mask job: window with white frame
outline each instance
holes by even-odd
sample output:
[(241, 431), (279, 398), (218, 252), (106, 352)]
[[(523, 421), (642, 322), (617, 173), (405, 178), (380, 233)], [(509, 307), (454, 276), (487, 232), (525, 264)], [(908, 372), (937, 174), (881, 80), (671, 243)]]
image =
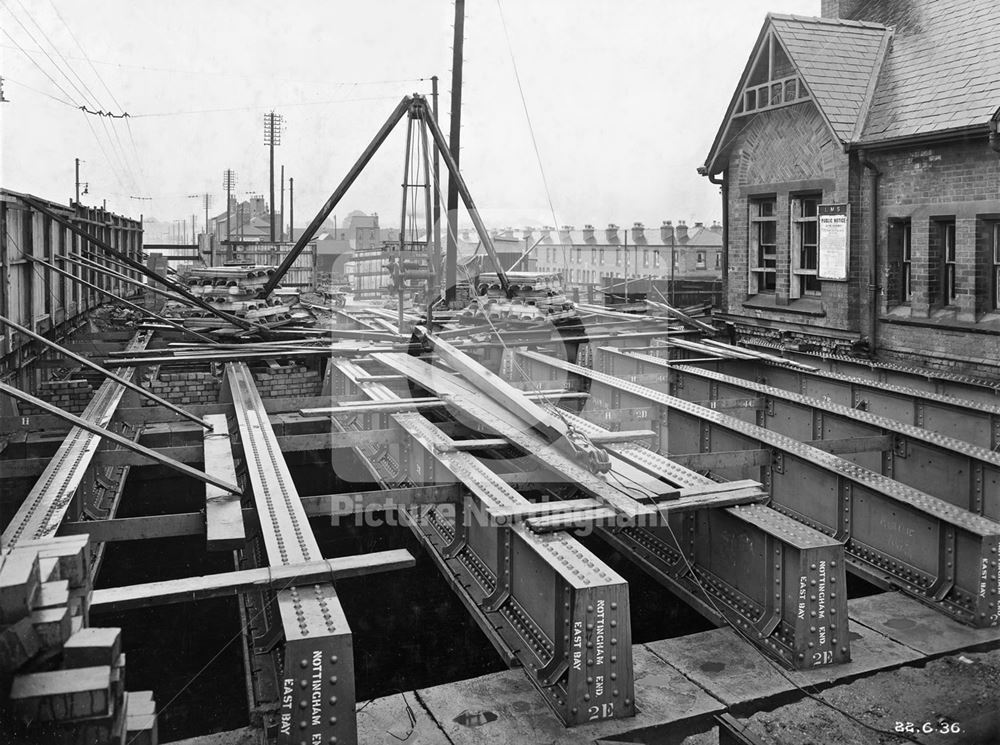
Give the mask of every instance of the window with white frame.
[(909, 303), (912, 299), (912, 264), (911, 241), (911, 223), (909, 219), (894, 219), (889, 221), (888, 230), (888, 238), (889, 286), (888, 293), (890, 303), (896, 305)]
[(777, 247), (776, 199), (772, 197), (759, 197), (749, 200), (749, 243), (748, 264), (749, 294), (774, 293), (776, 289)]
[(943, 249), (943, 277), (944, 299), (945, 306), (954, 304), (957, 296), (956, 289), (956, 248), (955, 244), (956, 234), (956, 226), (954, 220), (943, 224), (943, 233), (942, 237)]
[(796, 196), (790, 200), (791, 216), (791, 227), (790, 234), (791, 240), (790, 253), (791, 267), (790, 298), (820, 294), (820, 282), (818, 278), (818, 206), (823, 198), (820, 194)]
[(990, 249), (988, 256), (991, 262), (990, 280), (991, 298), (990, 310), (1000, 310), (1000, 222), (994, 222), (989, 227), (988, 235), (991, 243)]
[(705, 256), (705, 252), (696, 252), (696, 269), (706, 269)]

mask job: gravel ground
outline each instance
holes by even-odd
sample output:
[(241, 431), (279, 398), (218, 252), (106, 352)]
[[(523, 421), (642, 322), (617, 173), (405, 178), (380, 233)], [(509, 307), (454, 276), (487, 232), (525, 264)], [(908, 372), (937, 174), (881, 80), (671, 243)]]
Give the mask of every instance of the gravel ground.
[(913, 740), (876, 732), (809, 698), (765, 712), (758, 712), (742, 720), (750, 731), (766, 743), (785, 745), (893, 745), (906, 742), (960, 745), (997, 745), (1000, 741), (1000, 649), (986, 652), (960, 654), (934, 660), (919, 666), (910, 666), (877, 674), (822, 691), (823, 698), (868, 725), (893, 732), (911, 722), (913, 726)]

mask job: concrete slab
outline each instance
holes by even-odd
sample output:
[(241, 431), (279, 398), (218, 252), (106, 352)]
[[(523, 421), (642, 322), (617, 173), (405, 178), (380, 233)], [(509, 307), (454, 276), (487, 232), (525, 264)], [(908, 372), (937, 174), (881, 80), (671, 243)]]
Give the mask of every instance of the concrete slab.
[(888, 592), (849, 601), (849, 616), (854, 625), (861, 624), (926, 655), (937, 655), (956, 651), (987, 643), (1000, 641), (1000, 628), (977, 629), (961, 624), (928, 606), (897, 592)]
[(879, 633), (871, 628), (858, 624), (849, 629), (853, 662), (803, 671), (780, 670), (731, 629), (719, 629), (649, 644), (651, 650), (729, 706), (734, 706), (767, 699), (793, 690), (797, 686), (824, 684), (855, 677), (872, 671), (894, 667), (922, 658), (922, 654)]
[(638, 713), (634, 718), (608, 721), (566, 729), (557, 719), (522, 672), (514, 670), (418, 691), (420, 698), (443, 728), (454, 745), (503, 745), (542, 742), (555, 745), (573, 745), (607, 739), (633, 731), (673, 724), (723, 710), (724, 706), (642, 645), (632, 647)]
[[(792, 679), (800, 685), (815, 685), (847, 680), (873, 671), (893, 668), (913, 661), (922, 659), (924, 655), (908, 646), (899, 643), (871, 628), (857, 623), (850, 623), (848, 632), (850, 640), (852, 661), (844, 664), (816, 668), (790, 673)], [(853, 601), (848, 600), (849, 615)]]
[(402, 741), (417, 743), (424, 745), (449, 745), (448, 739), (428, 713), (414, 692), (409, 692), (404, 695), (398, 694), (358, 704), (356, 717), (358, 732), (358, 742), (368, 745), (397, 745)]
[(728, 706), (764, 699), (786, 692), (794, 688), (793, 684), (783, 676), (744, 640), (728, 627), (646, 644), (649, 649)]

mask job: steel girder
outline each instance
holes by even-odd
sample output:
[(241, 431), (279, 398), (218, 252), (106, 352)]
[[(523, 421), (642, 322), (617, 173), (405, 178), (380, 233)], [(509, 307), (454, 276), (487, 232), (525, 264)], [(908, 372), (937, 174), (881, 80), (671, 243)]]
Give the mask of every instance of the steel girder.
[[(819, 449), (736, 418), (603, 373), (528, 352), (520, 355), (534, 377), (542, 381), (575, 379), (589, 388), (588, 407), (646, 407), (648, 414), (642, 421), (661, 429), (659, 449), (663, 454), (770, 449), (770, 464), (758, 467), (761, 480), (770, 493), (773, 508), (844, 542), (850, 569), (879, 585), (895, 587), (961, 621), (980, 627), (997, 625), (1000, 582), (996, 557), (1000, 547), (1000, 523), (989, 520)], [(746, 477), (746, 468), (718, 470), (721, 475)]]
[[(727, 502), (709, 497), (692, 509), (672, 509), (682, 499), (655, 503), (659, 519), (629, 526), (595, 520), (592, 524), (605, 539), (716, 623), (730, 622), (747, 639), (786, 664), (798, 668), (849, 661), (846, 612), (844, 548), (836, 541), (768, 508), (753, 504), (726, 508)], [(456, 418), (503, 435), (525, 453), (524, 459), (539, 458), (556, 473), (554, 480), (601, 500), (605, 491), (576, 480), (576, 471), (553, 459), (541, 442), (532, 442), (526, 434), (506, 421), (512, 418), (505, 407), (482, 396), (473, 395), (451, 376), (434, 374), (432, 366), (411, 356), (378, 354), (376, 358), (411, 377), (414, 382), (443, 396)], [(616, 481), (636, 507), (628, 514), (641, 516), (651, 494), (642, 484), (659, 480), (659, 489), (683, 487), (686, 493), (711, 492), (720, 486), (632, 442), (609, 445), (613, 466), (608, 477), (596, 477), (607, 490)], [(605, 431), (574, 418), (578, 426), (595, 435)], [(823, 589), (802, 593), (804, 587)], [(530, 527), (541, 521), (527, 520)], [(613, 504), (623, 501), (621, 493)]]
[[(437, 507), (400, 512), (486, 634), (510, 664), (520, 664), (558, 718), (568, 726), (605, 719), (635, 715), (628, 588), (626, 581), (564, 531), (537, 535), (520, 525), (499, 526), (480, 519), (492, 509), (518, 508), (530, 502), (469, 452), (458, 450), (443, 430), (417, 413), (359, 413), (353, 422), (338, 418), (342, 427), (363, 430), (375, 422), (396, 427), (405, 435), (399, 443), (374, 444), (356, 448), (373, 473), (385, 486), (463, 484), (469, 496), (450, 510)], [(355, 363), (336, 360), (332, 382), (335, 393), (345, 394), (352, 386), (374, 400), (388, 401), (399, 397), (384, 384), (365, 380), (367, 373)]]
[[(699, 363), (696, 367), (713, 370), (885, 417), (926, 429), (990, 450), (1000, 450), (1000, 398), (995, 398), (994, 402), (978, 401), (873, 379), (824, 370), (806, 370), (760, 360), (744, 360), (732, 359), (710, 363)], [(669, 370), (675, 363), (660, 356), (602, 347), (597, 369), (621, 377)], [(683, 360), (676, 360), (681, 364), (690, 364)]]
[[(280, 626), (284, 633), (284, 659), (280, 683), (277, 734), (278, 743), (329, 742), (356, 743), (357, 737), (355, 713), (354, 670), (351, 631), (332, 583), (319, 583), (307, 588), (292, 587), (274, 592), (279, 617), (270, 619), (272, 630)], [(251, 373), (245, 363), (231, 363), (227, 365), (222, 399), (232, 400), (240, 432), (244, 461), (256, 504), (267, 563), (273, 566), (319, 561), (323, 559)]]
[[(102, 440), (100, 436), (79, 427), (73, 427), (0, 537), (0, 543), (9, 548), (20, 540), (31, 540), (54, 536), (60, 524), (73, 504), (85, 479), (94, 478), (92, 464)], [(108, 426), (126, 390), (121, 384), (109, 379), (99, 387), (81, 417), (102, 427)], [(153, 331), (140, 331), (130, 341), (126, 351), (132, 352), (144, 349), (152, 337)], [(134, 368), (119, 368), (113, 371), (117, 376), (131, 381), (135, 374)]]
[(714, 371), (675, 363), (671, 368), (668, 382), (657, 382), (644, 375), (650, 388), (671, 394), (683, 400), (708, 406), (713, 402), (741, 396), (760, 397), (762, 405), (758, 408), (731, 409), (729, 415), (824, 449), (824, 442), (868, 438), (877, 443), (882, 435), (887, 447), (877, 446), (874, 450), (844, 455), (845, 459), (955, 505), (995, 520), (1000, 519), (1000, 454), (938, 433), (875, 414)]

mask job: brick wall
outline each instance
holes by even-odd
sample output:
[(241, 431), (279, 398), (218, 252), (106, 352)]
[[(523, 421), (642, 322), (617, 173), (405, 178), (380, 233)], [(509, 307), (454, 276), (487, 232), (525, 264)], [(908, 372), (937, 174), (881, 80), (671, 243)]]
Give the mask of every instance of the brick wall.
[[(990, 149), (985, 137), (925, 147), (871, 153), (870, 158), (883, 174), (879, 186), (879, 207), (880, 281), (883, 287), (898, 287), (900, 266), (895, 256), (888, 256), (888, 226), (891, 220), (909, 222), (911, 234), (912, 299), (906, 304), (898, 294), (882, 291), (879, 304), (881, 314), (890, 314), (894, 319), (932, 322), (923, 326), (883, 323), (880, 330), (879, 353), (893, 359), (913, 355), (927, 360), (927, 364), (945, 369), (983, 373), (991, 367), (994, 376), (1000, 366), (1000, 338), (988, 332), (1000, 331), (1000, 318), (993, 306), (988, 270), (991, 257), (987, 243), (991, 221), (1000, 220), (1000, 155)], [(943, 278), (943, 251), (941, 225), (950, 222), (955, 224), (955, 301), (945, 305)]]
[[(94, 389), (88, 381), (80, 379), (65, 379), (61, 380), (42, 382), (35, 394), (39, 398), (71, 413), (78, 414), (82, 413), (93, 397)], [(19, 406), (19, 413), (26, 415), (33, 415), (45, 413), (40, 409), (24, 404)]]
[[(727, 312), (752, 318), (857, 332), (861, 315), (861, 279), (865, 266), (866, 248), (861, 245), (861, 223), (856, 206), (861, 196), (860, 182), (856, 164), (852, 170), (850, 157), (843, 153), (816, 109), (810, 102), (758, 114), (738, 136), (731, 151), (727, 176), (729, 183), (729, 260), (725, 306)], [(790, 268), (790, 202), (797, 193), (820, 193), (824, 203), (853, 202), (851, 228), (851, 253), (848, 282), (823, 281), (819, 298), (801, 304), (788, 297), (793, 278)], [(749, 202), (756, 196), (773, 196), (777, 202), (777, 276), (772, 308), (764, 310), (743, 306), (749, 298), (749, 265), (748, 256), (750, 237)], [(799, 313), (808, 305), (814, 313)]]
[(317, 371), (309, 369), (302, 365), (289, 365), (276, 368), (269, 367), (252, 370), (260, 394), (262, 398), (317, 396), (320, 392), (322, 381)]
[(901, 362), (912, 365), (917, 364), (944, 371), (990, 378), (997, 378), (1000, 359), (1000, 335), (973, 334), (962, 328), (929, 328), (921, 326), (910, 326), (894, 323), (883, 323), (880, 330), (881, 339), (879, 359), (891, 362)]
[[(217, 403), (220, 386), (220, 380), (209, 372), (187, 371), (189, 372), (161, 372), (156, 378), (144, 385), (151, 392), (177, 405), (193, 405)], [(152, 406), (156, 403), (144, 398), (142, 400), (144, 406)]]

